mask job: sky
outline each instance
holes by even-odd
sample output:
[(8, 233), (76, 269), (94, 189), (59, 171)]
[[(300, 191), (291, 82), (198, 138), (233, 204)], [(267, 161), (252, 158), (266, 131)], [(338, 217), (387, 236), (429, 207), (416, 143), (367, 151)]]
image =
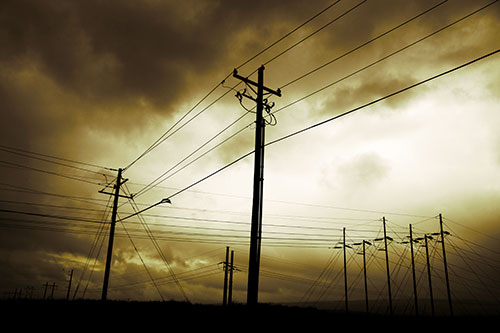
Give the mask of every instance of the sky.
[[(70, 273), (73, 269), (72, 292), (76, 297), (100, 298), (110, 217), (110, 196), (98, 191), (111, 192), (119, 168), (124, 168), (122, 194), (135, 199), (119, 198), (118, 219), (170, 197), (171, 201), (118, 223), (108, 297), (114, 299), (152, 300), (169, 299), (216, 303), (222, 299), (223, 263), (227, 245), (235, 254), (234, 300), (245, 303), (252, 196), (253, 154), (230, 164), (254, 149), (254, 101), (235, 97), (246, 89), (243, 83), (232, 76), (233, 69), (256, 82), (256, 70), (263, 64), (265, 87), (281, 91), (281, 96), (266, 96), (274, 114), (266, 128), (263, 240), (259, 299), (264, 302), (341, 301), (344, 281), (333, 276), (342, 270), (341, 250), (335, 249), (346, 227), (346, 245), (380, 238), (385, 217), (390, 236), (392, 277), (401, 298), (410, 297), (408, 246), (400, 243), (407, 239), (410, 223), (418, 236), (439, 231), (439, 213), (447, 227), (454, 298), (471, 298), (470, 294), (492, 296), (485, 286), (490, 269), (498, 269), (500, 174), (500, 136), (497, 129), (500, 118), (500, 59), (498, 53), (386, 99), (282, 140), (278, 139), (344, 113), (490, 53), (499, 49), (500, 9), (497, 1), (430, 0), (252, 1), (199, 0), (175, 1), (15, 1), (5, 0), (0, 6), (0, 87), (1, 110), (0, 151), (1, 297), (10, 297), (19, 290), (43, 298), (44, 283), (57, 283), (56, 297), (65, 297)], [(371, 298), (385, 298), (384, 257), (379, 248), (371, 250)], [(350, 299), (362, 299), (361, 256), (352, 247), (349, 260)], [(441, 243), (433, 241), (432, 261), (439, 297), (445, 299)], [(472, 273), (471, 263), (488, 266), (482, 278)], [(425, 273), (424, 253), (419, 249), (419, 274)], [(423, 279), (418, 287), (428, 293)], [(469, 291), (469, 283), (480, 291)]]

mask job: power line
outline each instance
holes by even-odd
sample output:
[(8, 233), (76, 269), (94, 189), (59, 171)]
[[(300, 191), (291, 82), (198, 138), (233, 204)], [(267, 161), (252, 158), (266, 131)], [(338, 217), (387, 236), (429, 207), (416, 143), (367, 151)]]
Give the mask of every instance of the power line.
[(12, 166), (19, 168), (26, 169), (31, 171), (35, 171), (48, 174), (57, 176), (82, 182), (83, 182), (94, 185), (100, 185), (100, 183), (98, 183), (90, 181), (80, 178), (59, 173), (41, 169), (36, 168), (27, 166), (5, 161), (0, 161), (0, 163), (7, 165)]
[(400, 28), (409, 23), (426, 14), (447, 2), (449, 0), (445, 0), (433, 6), (405, 21), (388, 30), (365, 42), (352, 49), (314, 69), (285, 84), (280, 87), (280, 89), (283, 89), (310, 75), (323, 68), (335, 62), (356, 51), (381, 38)]
[(143, 266), (151, 281), (158, 293), (163, 302), (164, 300), (163, 296), (152, 275), (145, 262), (136, 245), (125, 226), (126, 225), (122, 223), (121, 225), (125, 232), (140, 260)]
[(266, 62), (265, 61), (264, 66), (268, 64), (289, 51), (305, 41), (306, 40), (318, 33), (327, 27), (345, 16), (367, 2), (369, 0), (363, 0), (343, 13), (331, 20), (321, 27), (313, 32), (294, 44), (278, 54)]
[(32, 216), (45, 217), (58, 219), (69, 220), (84, 222), (95, 223), (101, 224), (107, 222), (104, 222), (97, 220), (86, 219), (77, 217), (60, 216), (56, 215), (45, 214), (37, 213), (22, 211), (4, 209), (0, 209), (0, 212), (15, 214), (29, 215)]
[[(223, 94), (185, 123), (172, 134), (168, 135), (178, 124), (192, 112), (220, 86), (224, 84), (225, 80), (232, 76), (233, 72), (230, 72), (223, 80), (214, 87), (199, 101), (179, 119), (151, 145), (141, 154), (124, 168), (125, 171), (142, 158), (149, 153), (172, 135), (179, 130), (222, 98), (230, 91), (228, 90)], [(235, 68), (240, 68), (247, 64), (282, 41), (319, 16), (341, 1), (337, 0), (322, 10), (317, 13), (301, 24), (287, 33), (286, 34), (251, 57)], [(233, 88), (233, 89), (241, 83), (239, 81)]]
[[(163, 261), (169, 272), (176, 283), (179, 290), (187, 302), (190, 303), (189, 299), (182, 286), (178, 280), (168, 260), (164, 254), (155, 237), (148, 225), (143, 217), (139, 216), (139, 218), (143, 227), (158, 253), (160, 257)], [(130, 198), (129, 201), (135, 212), (138, 208), (133, 198)], [(128, 187), (125, 185), (126, 190), (128, 191)]]
[[(205, 111), (208, 107), (205, 108), (200, 112), (179, 128), (173, 133), (169, 136), (167, 136), (174, 128), (176, 126), (185, 118), (207, 98), (223, 83), (219, 83), (213, 88), (199, 101), (190, 109), (179, 119), (165, 132), (152, 144), (141, 154), (124, 168), (124, 171), (128, 169), (146, 155), (158, 146), (176, 132), (186, 125), (200, 114)], [(212, 106), (215, 102), (214, 102), (208, 106)], [(221, 99), (225, 94), (218, 98)], [(227, 78), (231, 75), (229, 75), (225, 78)]]
[[(392, 97), (429, 82), (468, 66), (482, 60), (494, 55), (500, 51), (500, 49), (498, 49), (468, 62), (441, 73), (428, 78), (406, 87), (372, 101), (340, 114), (322, 121), (274, 140), (265, 144), (267, 146), (280, 142), (297, 135), (343, 117)], [(171, 199), (204, 181), (244, 159), (254, 153), (254, 151), (250, 151), (233, 161), (227, 164), (206, 176), (169, 196), (169, 197), (149, 206), (137, 213), (137, 214), (145, 211), (157, 206), (162, 203), (167, 199)], [(124, 220), (136, 215), (134, 214), (121, 219)]]
[(271, 48), (300, 29), (313, 20), (340, 2), (340, 0), (336, 0), (329, 5), (327, 7), (315, 14), (304, 22), (290, 31), (280, 38), (259, 52), (235, 68), (239, 69), (251, 61)]
[[(91, 170), (58, 162), (49, 160), (43, 158), (37, 157), (40, 156), (58, 160), (97, 168), (104, 169), (112, 171), (116, 171), (115, 169), (99, 165), (69, 159), (30, 151), (18, 148), (11, 147), (3, 145), (0, 145), (0, 150), (10, 153), (31, 158), (64, 166), (77, 169), (94, 173), (98, 173), (98, 172)], [(30, 156), (35, 154), (36, 156)]]
[(173, 170), (185, 161), (218, 137), (227, 130), (246, 116), (249, 112), (246, 112), (239, 117), (200, 146), (195, 150), (162, 174), (143, 188), (134, 194), (134, 198), (144, 193), (157, 186), (166, 180), (195, 162), (199, 159), (228, 141), (240, 133), (245, 129), (249, 127), (248, 125), (238, 131), (215, 146), (173, 173), (167, 177), (160, 181), (160, 179)]
[(389, 98), (407, 91), (421, 85), (456, 71), (477, 62), (494, 55), (500, 51), (500, 49), (491, 52), (473, 60), (431, 77), (416, 83), (372, 101), (343, 113), (307, 127), (298, 131), (289, 134), (285, 136), (267, 143), (266, 145), (271, 145), (307, 131), (332, 121), (360, 110)]
[[(322, 91), (343, 80), (356, 74), (406, 49), (434, 35), (471, 16), (497, 2), (498, 0), (492, 2), (453, 22), (427, 35), (388, 55), (348, 75), (343, 78), (325, 86), (281, 108), (273, 112), (274, 114)], [(446, 72), (438, 76), (422, 81), (419, 83), (406, 88), (371, 102), (360, 107), (339, 115), (321, 123), (314, 125), (307, 129), (304, 129), (295, 133), (289, 134), (288, 136), (278, 139), (266, 144), (266, 146), (303, 132), (309, 129), (320, 125), (323, 123), (336, 119), (365, 107), (376, 103), (419, 85), (425, 83), (438, 77), (450, 73)], [(254, 153), (253, 151), (239, 158), (239, 159), (224, 167), (224, 169)], [(414, 17), (412, 20), (435, 8), (443, 3), (441, 3)], [(450, 72), (461, 68), (461, 67), (451, 70)], [(172, 197), (180, 193), (178, 192), (170, 197)], [(223, 170), (219, 170), (214, 173), (217, 173)], [(197, 182), (191, 186), (189, 188), (197, 184)], [(205, 178), (212, 177), (210, 175)], [(365, 2), (363, 2), (358, 4), (359, 5)], [(203, 178), (200, 182), (204, 180)]]
[(434, 31), (395, 51), (390, 53), (383, 57), (343, 77), (312, 92), (307, 95), (296, 100), (272, 112), (274, 114), (283, 110), (320, 92), (328, 88), (369, 68), (409, 48), (433, 36), (458, 23), (485, 9), (500, 0), (496, 0), (452, 22)]

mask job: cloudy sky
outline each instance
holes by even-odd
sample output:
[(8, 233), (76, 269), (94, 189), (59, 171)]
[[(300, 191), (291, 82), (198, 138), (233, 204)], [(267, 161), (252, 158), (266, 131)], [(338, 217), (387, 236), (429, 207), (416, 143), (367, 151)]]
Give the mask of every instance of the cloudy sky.
[[(107, 240), (110, 197), (97, 191), (111, 191), (117, 168), (125, 168), (123, 195), (135, 194), (134, 205), (122, 197), (118, 212), (120, 219), (172, 195), (172, 205), (163, 204), (118, 224), (109, 297), (117, 299), (186, 299), (196, 302), (219, 302), (222, 294), (222, 265), (227, 245), (236, 252), (235, 300), (245, 302), (253, 168), (252, 154), (190, 188), (186, 188), (254, 149), (254, 101), (234, 96), (246, 87), (231, 75), (234, 68), (255, 81), (257, 68), (265, 64), (265, 86), (282, 91), (282, 97), (268, 96), (276, 120), (265, 127), (268, 143), (485, 55), (499, 49), (500, 7), (496, 1), (427, 0), (255, 1), (196, 0), (178, 1), (8, 1), (0, 4), (0, 91), (1, 107), (0, 154), (1, 282), (3, 296), (32, 285), (38, 298), (46, 282), (58, 284), (57, 295), (64, 298), (70, 271), (74, 270), (73, 288), (79, 284), (78, 296), (100, 298)], [(498, 228), (500, 191), (500, 94), (500, 59), (497, 53), (454, 72), (297, 135), (265, 147), (264, 221), (260, 299), (264, 301), (332, 300), (344, 297), (336, 293), (338, 281), (326, 287), (312, 284), (326, 268), (342, 269), (333, 259), (344, 227), (350, 243), (379, 238), (384, 216), (393, 239), (404, 240), (412, 223), (418, 235), (439, 231), (439, 213), (456, 241), (457, 254), (464, 244), (478, 244), (490, 251), (500, 237)], [(376, 279), (385, 263), (381, 254), (372, 253), (373, 292), (378, 296), (385, 288), (382, 280)], [(399, 256), (407, 258), (406, 246), (393, 242), (393, 264), (407, 273), (408, 261), (397, 262)], [(355, 281), (359, 273), (361, 256), (350, 255), (350, 273)], [(442, 276), (441, 255), (436, 253), (436, 275)], [(361, 285), (352, 285), (352, 295), (359, 298)], [(152, 231), (156, 244), (144, 230), (144, 222)], [(406, 283), (403, 277), (394, 276), (395, 283)], [(178, 277), (179, 284), (173, 283), (172, 272)]]

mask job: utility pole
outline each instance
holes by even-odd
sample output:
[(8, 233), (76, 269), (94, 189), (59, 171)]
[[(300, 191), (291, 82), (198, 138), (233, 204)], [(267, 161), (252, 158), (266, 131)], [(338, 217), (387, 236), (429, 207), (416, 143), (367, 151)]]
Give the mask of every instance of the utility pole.
[(344, 226), (343, 231), (343, 249), (344, 269), (344, 275), (345, 303), (345, 308), (346, 314), (348, 311), (348, 295), (347, 278), (347, 274), (346, 255), (346, 244), (345, 233), (346, 229)]
[(51, 287), (51, 300), (53, 300), (54, 296), (54, 292), (57, 287), (56, 283), (54, 281)]
[(391, 288), (390, 277), (389, 261), (388, 254), (387, 238), (386, 229), (386, 221), (384, 216), (383, 219), (383, 228), (384, 234), (385, 252), (386, 260), (387, 280), (388, 287), (389, 307), (390, 315), (393, 315), (392, 298)]
[(73, 273), (73, 269), (71, 269), (70, 274), (69, 282), (68, 287), (66, 299), (68, 302), (70, 293), (71, 288)]
[[(264, 104), (264, 92), (279, 96), (281, 96), (280, 90), (275, 91), (264, 86), (264, 65), (258, 68), (258, 83), (247, 78), (240, 76), (235, 68), (232, 76), (242, 81), (247, 85), (252, 86), (257, 88), (257, 94), (256, 99), (245, 94), (244, 96), (253, 100), (256, 102), (256, 121), (254, 165), (253, 194), (252, 213), (249, 261), (247, 300), (247, 305), (256, 305), (258, 302), (258, 293), (262, 228), (263, 189), (264, 163), (265, 127), (265, 120), (263, 116)], [(270, 108), (267, 104), (265, 108)]]
[(47, 299), (46, 298), (47, 290), (48, 286), (48, 282), (47, 282), (43, 285), (44, 287), (44, 289), (43, 300)]
[(233, 280), (234, 262), (234, 250), (231, 250), (230, 269), (229, 285), (228, 296), (228, 305), (231, 305), (232, 303), (232, 296)]
[(419, 314), (418, 307), (417, 288), (416, 281), (415, 267), (414, 256), (413, 243), (412, 226), (410, 223), (409, 227), (410, 237), (409, 235), (410, 242), (411, 262), (412, 266), (413, 286), (414, 295), (415, 309), (415, 313), (418, 318)]
[(432, 285), (431, 276), (431, 272), (429, 256), (428, 245), (428, 239), (432, 239), (432, 236), (430, 236), (426, 234), (424, 236), (426, 255), (427, 270), (428, 274), (429, 291), (431, 306), (431, 313), (433, 317), (435, 314), (434, 302), (433, 295)]
[(119, 194), (121, 185), (122, 185), (129, 179), (124, 179), (122, 182), (122, 169), (119, 167), (116, 184), (114, 186), (115, 192), (111, 193), (105, 192), (102, 190), (98, 192), (114, 196), (112, 215), (109, 238), (107, 254), (104, 279), (103, 284), (101, 301), (105, 301), (107, 298), (107, 293), (109, 281), (110, 272), (112, 257), (113, 246), (116, 221), (118, 202), (119, 197), (126, 197)]
[(366, 313), (370, 312), (369, 311), (369, 304), (368, 295), (367, 280), (366, 261), (366, 244), (371, 245), (371, 243), (367, 241), (363, 240), (362, 244), (363, 252), (363, 265), (364, 279), (365, 299), (365, 303)]
[(226, 247), (226, 253), (224, 265), (223, 264), (224, 270), (224, 277), (223, 296), (223, 306), (226, 306), (228, 297), (227, 295), (228, 293), (228, 280), (229, 260), (229, 247)]
[(442, 214), (439, 214), (440, 228), (440, 232), (442, 248), (445, 276), (447, 289), (448, 301), (449, 305), (450, 315), (453, 316), (453, 309), (451, 296), (449, 279), (445, 248), (444, 235), (450, 233), (444, 232), (443, 227)]
[(227, 304), (230, 305), (233, 303), (233, 282), (234, 262), (234, 252), (235, 251), (231, 250), (231, 263), (229, 266), (230, 269), (229, 274), (229, 291), (227, 297)]

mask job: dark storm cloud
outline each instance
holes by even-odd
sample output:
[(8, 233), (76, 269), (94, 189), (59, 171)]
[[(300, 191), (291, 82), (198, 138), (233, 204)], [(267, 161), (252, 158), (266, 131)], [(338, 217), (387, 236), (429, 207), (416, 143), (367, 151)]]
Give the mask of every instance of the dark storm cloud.
[[(180, 3), (164, 1), (81, 1), (77, 2), (59, 1), (44, 2), (36, 1), (8, 1), (2, 3), (2, 59), (4, 63), (11, 65), (27, 58), (41, 66), (46, 74), (66, 89), (70, 89), (86, 97), (95, 98), (97, 102), (110, 99), (119, 99), (129, 95), (144, 97), (158, 106), (168, 106), (185, 87), (188, 74), (201, 77), (217, 68), (222, 68), (229, 72), (234, 65), (225, 62), (231, 47), (226, 44), (240, 29), (256, 29), (255, 34), (267, 30), (259, 25), (276, 15), (281, 6), (280, 2), (255, 2), (247, 8), (244, 3), (232, 4), (191, 1)], [(294, 19), (289, 15), (281, 15), (281, 19)]]
[[(80, 154), (93, 159), (96, 154), (115, 154), (119, 145), (110, 144), (114, 151), (94, 147), (86, 142), (85, 129), (93, 129), (96, 136), (112, 133), (128, 146), (139, 132), (146, 132), (148, 143), (153, 139), (148, 132), (148, 119), (167, 119), (180, 110), (178, 106), (203, 95), (237, 66), (328, 5), (333, 1), (197, 1), (157, 1), (153, 0), (87, 1), (25, 1), (5, 0), (0, 3), (0, 88), (1, 111), (0, 140), (3, 144), (59, 155), (75, 157)], [(343, 20), (334, 24), (289, 54), (305, 53), (304, 67), (274, 62), (268, 67), (277, 66), (293, 78), (397, 24), (439, 1), (369, 1)], [(56, 260), (54, 256), (68, 254), (83, 257), (87, 255), (90, 240), (69, 234), (26, 232), (22, 230), (9, 230), (1, 235), (1, 274), (12, 288), (21, 280), (45, 282), (48, 278), (64, 280), (62, 268), (71, 263), (71, 258)], [(379, 71), (367, 79), (352, 81), (331, 91), (323, 112), (338, 112), (371, 100), (413, 82), (413, 75), (407, 71), (396, 76), (385, 71)], [(390, 172), (381, 156), (366, 155), (346, 165), (344, 177), (352, 183), (366, 182), (375, 184)], [(25, 178), (14, 173), (4, 173), (3, 181), (56, 193), (73, 193), (71, 185), (34, 176)], [(460, 16), (453, 8), (462, 7), (464, 13), (468, 12), (473, 2), (463, 1), (449, 1), (455, 5), (421, 21), (421, 27), (435, 28), (451, 17)], [(249, 130), (250, 135), (232, 140), (218, 157), (228, 162), (251, 150), (253, 131)], [(125, 267), (133, 253), (125, 239), (116, 253), (117, 262)], [(320, 19), (324, 22), (359, 2), (343, 1)], [(460, 60), (460, 54), (443, 46), (440, 61)], [(313, 87), (297, 85), (297, 92), (286, 96), (292, 100), (309, 92)], [(184, 264), (174, 249), (165, 252), (172, 263), (180, 266)], [(21, 193), (3, 192), (9, 200), (28, 201), (27, 196)], [(243, 68), (242, 72), (251, 72), (264, 60), (260, 58)], [(315, 22), (301, 31), (302, 37), (322, 24)], [(375, 49), (381, 55), (393, 45), (388, 41)], [(58, 202), (62, 204), (89, 208), (83, 202)], [(318, 81), (331, 82), (328, 72)], [(277, 50), (273, 50), (263, 58), (268, 60)], [(80, 195), (94, 196), (93, 190)], [(397, 107), (402, 100), (391, 101)], [(45, 212), (32, 206), (31, 211)], [(493, 36), (480, 36), (490, 41)], [(15, 267), (23, 261), (23, 268)], [(274, 291), (275, 284), (267, 286)]]
[[(0, 64), (2, 111), (8, 123), (13, 124), (21, 136), (9, 127), (2, 135), (2, 141), (29, 148), (29, 140), (53, 137), (61, 138), (66, 131), (86, 127), (125, 133), (123, 127), (137, 129), (147, 123), (146, 116), (153, 114), (171, 115), (184, 98), (198, 98), (207, 88), (220, 80), (236, 66), (282, 32), (273, 30), (273, 22), (289, 22), (286, 26), (303, 17), (302, 10), (314, 11), (322, 4), (287, 3), (287, 11), (281, 1), (255, 1), (251, 6), (243, 2), (157, 1), (3, 1), (0, 8)], [(248, 36), (261, 34), (262, 38), (248, 40)], [(253, 31), (249, 35), (243, 31)]]

